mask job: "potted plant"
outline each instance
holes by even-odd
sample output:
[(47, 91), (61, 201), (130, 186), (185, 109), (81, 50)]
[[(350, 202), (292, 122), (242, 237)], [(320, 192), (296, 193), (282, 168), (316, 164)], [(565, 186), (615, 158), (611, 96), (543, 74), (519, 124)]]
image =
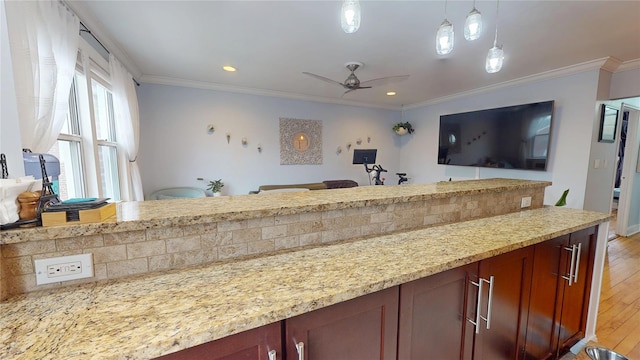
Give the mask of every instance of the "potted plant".
[(209, 186), (208, 184), (207, 190), (213, 191), (212, 192), (214, 197), (220, 196), (221, 194), (221, 190), (224, 185), (220, 178), (219, 180), (215, 180), (209, 181)]
[(408, 133), (411, 134), (415, 131), (412, 126), (409, 122), (406, 122), (402, 123), (402, 122), (394, 125), (392, 129), (399, 135), (404, 135)]

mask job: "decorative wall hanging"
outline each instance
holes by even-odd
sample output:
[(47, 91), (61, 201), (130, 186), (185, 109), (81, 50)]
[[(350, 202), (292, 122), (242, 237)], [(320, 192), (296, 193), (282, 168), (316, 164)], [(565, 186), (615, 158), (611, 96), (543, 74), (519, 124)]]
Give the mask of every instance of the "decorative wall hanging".
[(322, 164), (322, 123), (318, 120), (306, 120), (300, 119), (280, 118), (280, 161), (281, 165), (295, 165)]

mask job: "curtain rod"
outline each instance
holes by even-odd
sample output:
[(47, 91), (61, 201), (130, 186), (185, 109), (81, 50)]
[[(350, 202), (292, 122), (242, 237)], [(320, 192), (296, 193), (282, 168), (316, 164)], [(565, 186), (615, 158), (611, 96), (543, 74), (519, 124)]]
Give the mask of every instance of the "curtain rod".
[[(80, 34), (81, 32), (85, 32), (93, 37), (98, 44), (108, 53), (106, 54), (111, 54), (109, 50), (106, 47), (88, 28), (85, 24), (80, 21), (80, 25), (83, 27), (79, 30)], [(140, 86), (140, 84), (136, 79), (132, 77), (132, 81), (138, 86)]]

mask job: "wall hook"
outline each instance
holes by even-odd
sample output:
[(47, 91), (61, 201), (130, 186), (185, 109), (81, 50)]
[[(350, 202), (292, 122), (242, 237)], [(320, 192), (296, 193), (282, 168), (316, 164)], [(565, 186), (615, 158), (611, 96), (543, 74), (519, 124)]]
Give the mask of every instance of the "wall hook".
[(351, 146), (352, 148), (352, 143), (350, 142), (349, 141), (346, 145), (347, 151), (350, 151)]
[(229, 133), (227, 133), (226, 136), (228, 144), (230, 143), (231, 134)]
[(257, 149), (259, 153), (262, 153), (262, 145), (260, 144), (258, 144)]
[(363, 144), (362, 143), (362, 139), (360, 138), (359, 138), (356, 140), (356, 144), (359, 145)]
[(336, 150), (336, 154), (339, 155), (340, 155), (342, 151), (342, 147), (340, 146), (338, 146)]
[(245, 146), (248, 144), (247, 138), (245, 137), (243, 137), (241, 141), (242, 145)]
[(214, 126), (215, 125), (209, 124), (207, 129), (207, 133), (210, 135), (212, 135), (213, 134), (215, 130)]
[(367, 143), (370, 143), (371, 142), (371, 138), (369, 135), (367, 138)]

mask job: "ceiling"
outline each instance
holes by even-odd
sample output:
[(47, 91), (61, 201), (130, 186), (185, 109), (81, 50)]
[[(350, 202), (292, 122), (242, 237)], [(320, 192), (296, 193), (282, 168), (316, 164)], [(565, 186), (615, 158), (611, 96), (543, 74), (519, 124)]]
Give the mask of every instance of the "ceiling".
[[(505, 59), (502, 71), (494, 74), (485, 73), (484, 66), (487, 51), (492, 47), (496, 23), (496, 1), (476, 1), (476, 7), (483, 15), (484, 31), (480, 39), (470, 43), (464, 39), (462, 28), (466, 16), (473, 6), (472, 1), (448, 1), (447, 17), (454, 27), (456, 41), (453, 53), (439, 57), (435, 51), (435, 32), (445, 16), (445, 1), (370, 1), (362, 0), (362, 27), (354, 34), (345, 34), (339, 24), (340, 1), (66, 1), (107, 48), (124, 62), (139, 82), (171, 84), (251, 93), (396, 108), (405, 105), (417, 104), (578, 64), (611, 57), (622, 62), (640, 59), (640, 1), (500, 1), (498, 42), (504, 45)], [(362, 81), (383, 77), (409, 74), (409, 79), (402, 82), (352, 92), (342, 97), (344, 88), (301, 74), (306, 71), (342, 82), (350, 74), (343, 64), (352, 61), (364, 62), (364, 66), (355, 72)], [(227, 63), (239, 70), (232, 74), (221, 69)], [(396, 97), (385, 96), (389, 90), (397, 91)]]

